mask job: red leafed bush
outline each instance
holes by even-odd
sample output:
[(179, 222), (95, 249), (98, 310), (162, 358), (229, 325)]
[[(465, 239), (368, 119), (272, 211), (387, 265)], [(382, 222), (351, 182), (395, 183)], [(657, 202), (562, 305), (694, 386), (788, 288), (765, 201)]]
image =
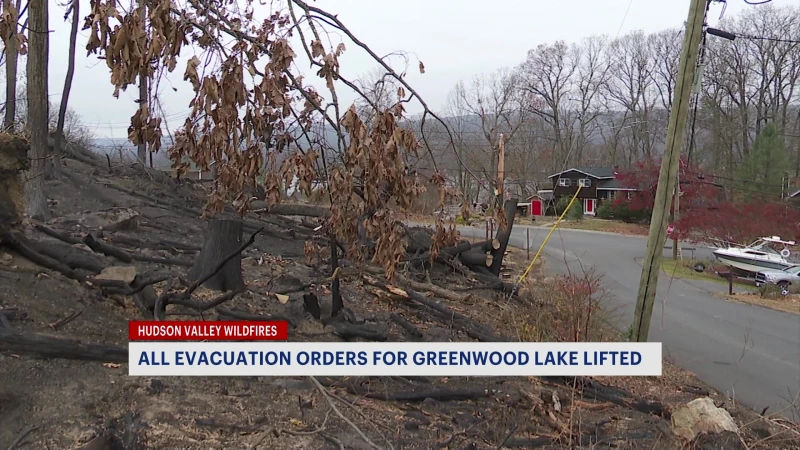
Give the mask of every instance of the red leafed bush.
[[(632, 170), (619, 173), (616, 178), (623, 187), (637, 190), (631, 193), (630, 198), (619, 198), (613, 202), (612, 207), (615, 211), (615, 216), (621, 216), (616, 211), (624, 212), (632, 218), (649, 217), (654, 205), (661, 163), (652, 161), (644, 161), (635, 164)], [(685, 161), (681, 161), (680, 170), (681, 190), (680, 213), (691, 211), (696, 208), (706, 209), (710, 206), (714, 206), (718, 197), (719, 189), (713, 182), (698, 169), (688, 166)], [(671, 203), (670, 211), (672, 211), (673, 203)], [(626, 217), (618, 217), (624, 220)]]
[(725, 202), (719, 204), (714, 208), (695, 208), (685, 214), (681, 213), (681, 218), (676, 224), (676, 230), (679, 238), (693, 242), (707, 242), (715, 239), (744, 244), (748, 244), (761, 237), (768, 236), (779, 236), (785, 240), (800, 240), (800, 212), (784, 202), (737, 203)]

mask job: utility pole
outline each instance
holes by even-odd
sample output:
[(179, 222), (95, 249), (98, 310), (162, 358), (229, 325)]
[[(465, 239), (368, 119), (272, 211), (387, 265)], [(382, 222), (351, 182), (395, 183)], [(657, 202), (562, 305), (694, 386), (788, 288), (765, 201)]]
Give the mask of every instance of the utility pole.
[(654, 304), (662, 258), (670, 207), (670, 196), (676, 191), (678, 168), (680, 161), (680, 153), (687, 121), (694, 78), (697, 67), (705, 15), (712, 0), (691, 0), (681, 53), (675, 92), (669, 119), (665, 151), (660, 171), (648, 240), (647, 254), (644, 260), (631, 336), (631, 341), (638, 342), (647, 341)]
[(496, 193), (496, 210), (500, 212), (503, 208), (504, 202), (504, 177), (505, 173), (504, 166), (505, 159), (504, 142), (504, 135), (500, 133), (498, 141), (498, 161), (497, 170)]

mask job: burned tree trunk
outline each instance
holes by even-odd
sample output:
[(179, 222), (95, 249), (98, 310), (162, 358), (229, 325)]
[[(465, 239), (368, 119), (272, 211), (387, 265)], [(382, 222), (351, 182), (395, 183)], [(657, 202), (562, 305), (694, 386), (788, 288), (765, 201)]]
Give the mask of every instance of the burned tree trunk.
[[(204, 244), (193, 265), (189, 272), (188, 277), (189, 281), (196, 281), (213, 271), (222, 260), (240, 248), (243, 242), (243, 224), (241, 220), (219, 219), (210, 219)], [(242, 274), (241, 263), (242, 258), (240, 253), (228, 261), (222, 269), (202, 284), (207, 288), (219, 291), (229, 291), (243, 289), (245, 285)]]
[(500, 275), (504, 255), (510, 238), (517, 209), (518, 199), (514, 198), (506, 201), (504, 207), (504, 212), (506, 217), (505, 226), (500, 229), (497, 234), (497, 239), (500, 243), (499, 248), (492, 250), (491, 254), (493, 257), (489, 269), (492, 274), (499, 277)]

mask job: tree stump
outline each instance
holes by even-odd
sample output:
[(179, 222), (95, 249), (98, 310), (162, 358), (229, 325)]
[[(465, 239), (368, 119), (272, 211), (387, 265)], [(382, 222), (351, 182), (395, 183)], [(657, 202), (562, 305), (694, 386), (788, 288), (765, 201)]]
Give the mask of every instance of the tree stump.
[[(221, 261), (239, 248), (243, 242), (243, 224), (241, 220), (219, 219), (210, 219), (204, 243), (188, 275), (189, 281), (196, 281), (211, 272)], [(215, 275), (202, 285), (207, 288), (218, 291), (227, 291), (243, 289), (245, 285), (242, 274), (241, 264), (242, 256), (239, 254), (233, 258)]]

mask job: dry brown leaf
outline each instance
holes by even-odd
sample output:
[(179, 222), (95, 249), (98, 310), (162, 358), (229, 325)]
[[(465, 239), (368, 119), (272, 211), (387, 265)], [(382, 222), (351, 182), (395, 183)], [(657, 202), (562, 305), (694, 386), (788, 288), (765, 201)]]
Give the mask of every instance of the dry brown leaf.
[(116, 363), (104, 363), (102, 364), (104, 367), (111, 368), (120, 368), (121, 366), (120, 364)]

